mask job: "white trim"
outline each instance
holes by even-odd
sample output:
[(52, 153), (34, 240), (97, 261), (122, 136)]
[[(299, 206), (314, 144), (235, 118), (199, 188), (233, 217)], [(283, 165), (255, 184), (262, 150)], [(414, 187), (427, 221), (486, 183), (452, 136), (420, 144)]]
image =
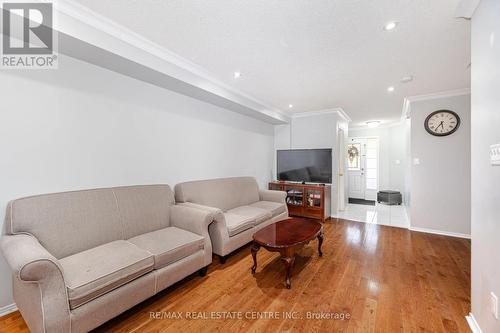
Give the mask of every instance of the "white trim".
[(460, 238), (471, 239), (471, 235), (467, 234), (451, 232), (438, 230), (425, 228), (413, 227), (409, 226), (409, 230), (417, 232), (429, 233), (434, 234), (447, 236), (456, 237)]
[(455, 17), (460, 18), (471, 19), (474, 13), (480, 2), (480, 0), (461, 0), (457, 7), (455, 11)]
[(461, 89), (451, 90), (427, 94), (417, 95), (405, 97), (412, 103), (413, 102), (419, 101), (430, 100), (441, 98), (442, 98), (465, 95), (471, 94), (471, 89), (469, 88), (465, 88)]
[(408, 225), (404, 224), (405, 223), (400, 224), (396, 223), (397, 224), (392, 224), (376, 223), (366, 222), (368, 221), (354, 218), (347, 218), (339, 216), (331, 215), (330, 217), (334, 219), (340, 219), (354, 222), (367, 224), (383, 226), (388, 227), (393, 227), (405, 229), (408, 229)]
[(347, 122), (351, 122), (352, 120), (349, 116), (342, 108), (338, 108), (338, 110), (337, 110), (339, 115), (344, 118)]
[(293, 118), (298, 118), (314, 116), (329, 114), (336, 114), (340, 116), (346, 120), (348, 123), (352, 120), (342, 108), (333, 108), (331, 109), (327, 109), (321, 110), (311, 111), (292, 113), (289, 115)]
[(404, 98), (402, 110), (401, 115), (401, 121), (404, 121), (406, 119), (411, 118), (411, 103), (419, 101), (423, 101), (450, 97), (466, 95), (471, 95), (471, 88), (463, 88), (465, 89), (450, 90), (427, 94), (410, 96)]
[(465, 317), (470, 328), (472, 332), (473, 333), (483, 333), (479, 325), (475, 319), (474, 314), (473, 316), (472, 311), (469, 315)]
[(406, 119), (411, 118), (411, 103), (409, 99), (408, 98), (404, 98), (402, 111), (401, 118), (401, 122), (405, 121)]
[(2, 317), (13, 312), (17, 311), (18, 309), (15, 303), (1, 307), (0, 308), (0, 317)]

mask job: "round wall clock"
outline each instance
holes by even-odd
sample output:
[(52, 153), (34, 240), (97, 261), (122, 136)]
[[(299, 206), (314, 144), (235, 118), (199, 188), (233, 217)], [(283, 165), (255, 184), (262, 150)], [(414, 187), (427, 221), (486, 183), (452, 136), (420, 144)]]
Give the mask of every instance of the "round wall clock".
[(437, 110), (428, 115), (425, 120), (424, 124), (426, 131), (432, 135), (437, 136), (446, 136), (451, 134), (455, 132), (459, 128), (460, 124), (460, 118), (457, 113), (449, 110)]

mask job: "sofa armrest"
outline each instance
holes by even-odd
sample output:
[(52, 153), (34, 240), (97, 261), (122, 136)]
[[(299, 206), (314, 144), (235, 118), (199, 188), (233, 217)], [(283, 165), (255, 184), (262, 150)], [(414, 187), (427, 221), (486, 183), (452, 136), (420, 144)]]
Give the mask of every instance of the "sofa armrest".
[(209, 234), (209, 226), (214, 220), (214, 213), (206, 210), (198, 209), (184, 205), (174, 205), (170, 207), (171, 226), (172, 225), (194, 233), (204, 237), (204, 265), (207, 266), (212, 262), (212, 245), (211, 238)]
[(3, 253), (14, 274), (22, 281), (29, 282), (39, 281), (46, 278), (48, 271), (55, 279), (60, 279), (64, 286), (64, 280), (61, 267), (57, 259), (50, 254), (38, 241), (35, 237), (25, 234), (18, 234), (16, 235), (6, 235), (2, 236), (0, 244)]
[(15, 235), (4, 235), (0, 240), (0, 247), (8, 263), (13, 271), (14, 298), (19, 309), (32, 332), (68, 332), (70, 328), (70, 312), (67, 291), (62, 268), (58, 260), (47, 251), (38, 241), (35, 237), (27, 234), (17, 234)]
[(210, 213), (213, 223), (210, 224), (209, 229), (209, 233), (211, 242), (212, 250), (215, 254), (222, 256), (226, 254), (224, 250), (225, 243), (227, 242), (229, 237), (225, 218), (224, 214), (222, 210), (218, 208), (202, 205), (189, 202), (185, 202), (176, 204), (176, 205), (188, 207), (204, 211)]
[(172, 225), (189, 231), (197, 234), (203, 236), (208, 232), (208, 227), (213, 221), (213, 215), (211, 212), (186, 206), (176, 205), (170, 207), (171, 220)]
[(270, 201), (275, 202), (284, 203), (287, 195), (285, 191), (267, 190), (259, 190), (259, 196), (261, 201)]

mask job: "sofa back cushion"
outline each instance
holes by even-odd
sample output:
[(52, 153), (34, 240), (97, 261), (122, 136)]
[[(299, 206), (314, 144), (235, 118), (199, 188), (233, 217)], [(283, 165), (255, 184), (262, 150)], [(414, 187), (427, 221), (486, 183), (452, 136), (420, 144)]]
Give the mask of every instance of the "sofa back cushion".
[(8, 234), (25, 233), (33, 235), (52, 255), (59, 259), (115, 240), (124, 239), (135, 236), (139, 232), (148, 232), (169, 226), (169, 207), (173, 201), (173, 194), (168, 185), (148, 185), (144, 186), (136, 186), (85, 190), (41, 195), (23, 198), (12, 201), (8, 204), (5, 223), (5, 232)]
[(186, 182), (175, 185), (175, 198), (177, 202), (190, 202), (213, 207), (219, 208), (224, 211), (241, 206), (250, 204), (259, 201), (259, 187), (254, 177), (235, 177), (233, 178), (226, 178)]
[(139, 235), (168, 227), (170, 225), (169, 220), (170, 213), (169, 207), (175, 203), (174, 194), (168, 185), (147, 185), (145, 186), (136, 186), (113, 188), (115, 194), (122, 223), (123, 235), (123, 239), (128, 239)]

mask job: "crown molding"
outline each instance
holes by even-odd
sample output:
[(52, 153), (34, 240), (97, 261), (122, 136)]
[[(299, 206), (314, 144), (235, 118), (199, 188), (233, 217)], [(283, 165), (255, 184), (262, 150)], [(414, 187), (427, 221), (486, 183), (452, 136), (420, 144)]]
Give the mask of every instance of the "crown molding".
[(438, 99), (443, 98), (466, 95), (471, 95), (471, 88), (464, 88), (460, 89), (444, 91), (434, 93), (426, 94), (411, 96), (404, 98), (401, 116), (401, 120), (411, 118), (411, 104), (415, 102), (422, 101)]
[(480, 2), (480, 0), (461, 0), (457, 6), (455, 12), (455, 17), (460, 18), (471, 19)]
[(471, 89), (469, 88), (462, 88), (464, 89), (460, 89), (444, 91), (434, 93), (426, 94), (411, 96), (406, 97), (405, 99), (407, 99), (411, 102), (430, 100), (449, 97), (465, 95), (467, 95), (471, 93)]
[(298, 118), (316, 116), (330, 114), (336, 114), (343, 118), (348, 122), (351, 122), (351, 119), (345, 111), (341, 108), (332, 108), (330, 109), (326, 109), (314, 111), (310, 111), (293, 113), (291, 115), (292, 118)]
[[(200, 66), (195, 64), (173, 52), (149, 40), (129, 29), (109, 19), (72, 0), (54, 0), (55, 15), (54, 28), (59, 34), (59, 52), (66, 55), (175, 92), (216, 105), (220, 107), (274, 124), (288, 123), (291, 119), (285, 112), (254, 97), (218, 80), (210, 73)], [(40, 2), (45, 0), (34, 0)]]

